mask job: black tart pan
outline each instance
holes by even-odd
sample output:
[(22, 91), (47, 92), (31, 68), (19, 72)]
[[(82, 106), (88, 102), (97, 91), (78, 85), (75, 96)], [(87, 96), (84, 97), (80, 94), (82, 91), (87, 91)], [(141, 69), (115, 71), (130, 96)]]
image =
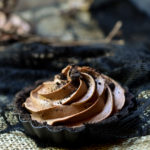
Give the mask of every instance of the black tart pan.
[(64, 126), (51, 126), (45, 123), (42, 124), (36, 121), (31, 120), (30, 113), (23, 107), (22, 106), (23, 103), (29, 95), (31, 90), (35, 89), (38, 85), (42, 83), (44, 81), (38, 81), (32, 86), (25, 88), (18, 93), (16, 94), (14, 103), (15, 107), (15, 111), (17, 115), (19, 120), (22, 124), (24, 126), (25, 132), (29, 135), (34, 137), (38, 137), (41, 140), (46, 141), (49, 143), (57, 145), (70, 145), (74, 144), (74, 145), (91, 143), (96, 142), (97, 143), (112, 141), (115, 139), (120, 139), (129, 137), (135, 130), (134, 130), (136, 126), (137, 123), (132, 121), (132, 117), (131, 119), (130, 116), (134, 110), (135, 109), (135, 105), (133, 96), (128, 91), (126, 94), (126, 102), (124, 108), (119, 112), (100, 122), (101, 123), (89, 124), (85, 124), (81, 127), (72, 128)]

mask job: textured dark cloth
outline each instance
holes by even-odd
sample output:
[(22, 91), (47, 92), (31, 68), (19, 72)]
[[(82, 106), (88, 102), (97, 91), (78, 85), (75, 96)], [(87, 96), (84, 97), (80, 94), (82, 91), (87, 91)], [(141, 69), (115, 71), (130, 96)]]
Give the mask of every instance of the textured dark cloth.
[(0, 123), (2, 126), (0, 132), (2, 134), (17, 130), (25, 132), (21, 125), (16, 119), (12, 112), (14, 107), (10, 104), (13, 100), (14, 95), (24, 87), (32, 84), (37, 80), (51, 77), (61, 69), (70, 63), (74, 63), (78, 65), (87, 65), (97, 69), (99, 71), (107, 74), (119, 82), (131, 92), (133, 93), (136, 98), (136, 107), (134, 111), (129, 116), (124, 118), (122, 124), (126, 129), (136, 124), (136, 131), (131, 134), (127, 132), (122, 135), (117, 134), (121, 137), (128, 137), (145, 135), (150, 133), (150, 125), (148, 122), (150, 115), (149, 111), (150, 107), (150, 50), (141, 45), (127, 45), (123, 46), (113, 45), (97, 44), (86, 46), (59, 46), (47, 45), (39, 43), (28, 43), (30, 44), (17, 43), (10, 47), (9, 47), (4, 51), (0, 52), (0, 107), (0, 115), (2, 122)]

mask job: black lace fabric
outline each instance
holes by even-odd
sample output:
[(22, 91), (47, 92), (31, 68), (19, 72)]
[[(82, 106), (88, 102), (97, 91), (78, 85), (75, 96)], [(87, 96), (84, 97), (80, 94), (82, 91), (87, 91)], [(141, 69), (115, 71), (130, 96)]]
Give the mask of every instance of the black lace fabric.
[(134, 132), (130, 133), (127, 132), (117, 133), (117, 131), (111, 132), (113, 134), (123, 138), (128, 137), (140, 136), (150, 134), (150, 125), (149, 121), (150, 115), (150, 50), (142, 45), (141, 44), (120, 46), (112, 44), (98, 44), (78, 46), (76, 45), (62, 46), (58, 46), (51, 44), (43, 44), (39, 42), (32, 43), (16, 43), (4, 50), (0, 52), (0, 134), (8, 133), (14, 131), (20, 131), (24, 132), (22, 125), (18, 121), (13, 111), (13, 99), (16, 93), (26, 86), (32, 85), (35, 81), (52, 77), (55, 73), (59, 72), (62, 68), (69, 64), (86, 65), (90, 66), (97, 69), (97, 70), (110, 76), (123, 85), (130, 92), (134, 95), (135, 107), (129, 115), (123, 118), (121, 122), (120, 127), (126, 129), (130, 128), (134, 126)]

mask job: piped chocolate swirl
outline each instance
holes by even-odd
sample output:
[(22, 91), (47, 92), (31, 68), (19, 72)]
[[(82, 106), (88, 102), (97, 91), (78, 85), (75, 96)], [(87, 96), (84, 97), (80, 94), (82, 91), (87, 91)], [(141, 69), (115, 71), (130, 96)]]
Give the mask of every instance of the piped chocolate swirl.
[(84, 123), (97, 123), (107, 118), (122, 109), (125, 103), (125, 91), (118, 82), (115, 81), (111, 78), (103, 74), (96, 72), (93, 68), (87, 67), (81, 67), (72, 65), (68, 65), (67, 67), (63, 69), (61, 73), (55, 76), (53, 81), (47, 81), (38, 86), (38, 87), (30, 92), (30, 95), (22, 105), (31, 113), (31, 119), (42, 123), (45, 122), (50, 125), (62, 125), (74, 127), (76, 126), (80, 126)]

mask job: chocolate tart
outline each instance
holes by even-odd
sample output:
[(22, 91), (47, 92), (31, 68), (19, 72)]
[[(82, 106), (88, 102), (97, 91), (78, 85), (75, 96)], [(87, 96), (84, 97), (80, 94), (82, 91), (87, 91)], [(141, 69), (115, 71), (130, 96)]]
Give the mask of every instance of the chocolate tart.
[(129, 116), (132, 111), (134, 107), (133, 96), (128, 92), (122, 88), (120, 84), (109, 77), (105, 75), (98, 72), (92, 68), (88, 67), (81, 67), (72, 65), (68, 65), (67, 67), (63, 69), (61, 73), (55, 76), (53, 80), (43, 81), (39, 81), (35, 83), (35, 85), (26, 88), (16, 94), (15, 99), (15, 106), (17, 114), (19, 119), (23, 125), (27, 134), (33, 136), (39, 137), (40, 139), (45, 140), (52, 144), (68, 144), (66, 145), (74, 144), (78, 144), (91, 143), (96, 141), (99, 142), (106, 141), (114, 139), (127, 137), (132, 132), (129, 127), (124, 127), (125, 122), (125, 118)]

